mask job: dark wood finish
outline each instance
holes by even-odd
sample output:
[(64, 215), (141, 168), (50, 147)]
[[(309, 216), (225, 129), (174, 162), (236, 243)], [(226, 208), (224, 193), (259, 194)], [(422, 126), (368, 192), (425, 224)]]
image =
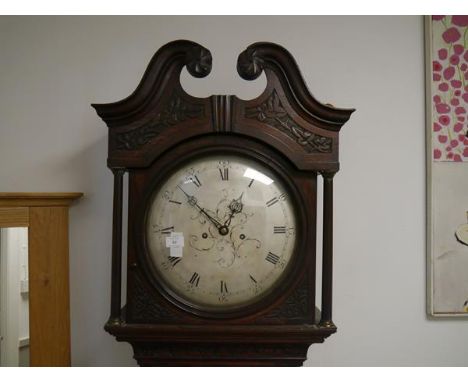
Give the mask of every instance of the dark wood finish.
[(320, 322), (320, 325), (326, 327), (334, 327), (332, 320), (332, 308), (333, 262), (333, 178), (335, 174), (334, 172), (322, 172), (324, 188), (323, 195), (324, 200), (323, 207), (323, 235), (322, 286), (322, 314)]
[[(288, 295), (287, 290), (302, 280), (309, 265), (315, 263), (315, 223), (310, 217), (316, 215), (316, 184), (315, 177), (307, 178), (274, 151), (261, 144), (239, 136), (210, 135), (189, 140), (163, 155), (150, 168), (130, 171), (129, 228), (129, 243), (128, 260), (130, 264), (137, 264), (129, 269), (127, 277), (129, 281), (127, 297), (127, 322), (133, 321), (134, 303), (143, 292), (134, 292), (132, 284), (132, 275), (137, 275), (139, 279), (148, 281), (162, 295), (183, 310), (191, 314), (186, 316), (181, 312), (173, 312), (182, 317), (182, 322), (195, 320), (195, 315), (211, 318), (238, 318), (245, 323), (253, 313), (256, 317), (267, 306), (280, 302)], [(165, 179), (168, 174), (185, 162), (200, 156), (215, 153), (235, 153), (250, 157), (271, 168), (285, 182), (294, 198), (295, 205), (298, 215), (297, 240), (299, 244), (290, 268), (285, 280), (274, 294), (267, 296), (257, 304), (235, 311), (224, 311), (220, 312), (206, 311), (178, 300), (164, 284), (155, 276), (158, 272), (154, 268), (146, 247), (145, 215), (155, 189), (159, 189), (159, 183)], [(311, 296), (307, 301), (314, 304), (314, 300)], [(309, 309), (312, 313), (311, 319), (313, 320), (313, 305)], [(146, 298), (148, 302), (152, 298)]]
[[(338, 136), (340, 128), (349, 118), (354, 109), (340, 109), (319, 103), (309, 92), (293, 58), (283, 47), (269, 43), (255, 43), (239, 55), (237, 69), (241, 77), (247, 80), (255, 79), (264, 71), (267, 78), (266, 90), (255, 99), (245, 101), (234, 96), (220, 95), (203, 98), (192, 97), (183, 90), (179, 78), (184, 65), (194, 77), (205, 77), (211, 70), (211, 53), (205, 48), (191, 41), (179, 40), (165, 45), (153, 57), (139, 85), (131, 95), (119, 102), (92, 105), (109, 128), (108, 165), (115, 173), (111, 317), (104, 328), (119, 340), (131, 343), (139, 365), (266, 365), (300, 365), (305, 360), (309, 344), (322, 342), (337, 329), (331, 320), (332, 287), (332, 176), (338, 169)], [(298, 221), (297, 242), (291, 262), (280, 285), (259, 302), (231, 310), (207, 310), (184, 301), (166, 286), (149, 259), (145, 234), (146, 212), (153, 193), (169, 173), (187, 161), (199, 156), (221, 152), (230, 152), (260, 161), (283, 180), (293, 197)], [(324, 314), (315, 309), (316, 255), (316, 213), (317, 175), (320, 171), (324, 177), (324, 257), (322, 297)], [(125, 171), (129, 173), (127, 284), (127, 305), (120, 310), (121, 272), (121, 240), (122, 176)]]
[(109, 321), (120, 321), (121, 297), (121, 290), (122, 286), (121, 282), (122, 272), (122, 220), (123, 196), (123, 181), (124, 169), (113, 169), (114, 177), (113, 219), (112, 244), (112, 259), (111, 298), (111, 313)]

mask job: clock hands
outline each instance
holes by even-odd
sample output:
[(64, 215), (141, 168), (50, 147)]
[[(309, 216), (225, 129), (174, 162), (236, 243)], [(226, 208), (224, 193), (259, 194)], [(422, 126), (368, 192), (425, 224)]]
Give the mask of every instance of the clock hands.
[(197, 206), (197, 200), (194, 196), (190, 195), (183, 190), (179, 185), (176, 186), (184, 193), (188, 200), (188, 203), (193, 206)]
[[(239, 197), (235, 198), (229, 199), (227, 190), (223, 190), (224, 194), (216, 209), (217, 212), (207, 210), (200, 205), (196, 196), (192, 195), (187, 192), (178, 183), (177, 187), (185, 195), (188, 204), (198, 210), (199, 214), (203, 214), (206, 219), (210, 221), (212, 225), (208, 227), (210, 232), (214, 228), (221, 237), (213, 236), (214, 240), (209, 248), (203, 249), (199, 249), (199, 245), (194, 247), (199, 236), (191, 236), (191, 247), (197, 250), (209, 250), (213, 249), (213, 245), (216, 245), (216, 251), (219, 258), (217, 264), (223, 268), (230, 267), (234, 264), (236, 258), (240, 258), (253, 250), (257, 250), (262, 247), (261, 241), (247, 235), (243, 231), (246, 220), (242, 218), (233, 223), (233, 219), (239, 215), (250, 215), (243, 212), (244, 208), (243, 198), (245, 190), (240, 193)], [(223, 218), (219, 218), (219, 211), (226, 211)], [(243, 248), (243, 252), (241, 254), (241, 248)]]
[(224, 225), (228, 228), (230, 224), (233, 216), (236, 214), (241, 212), (243, 208), (243, 205), (241, 201), (244, 192), (242, 192), (239, 198), (235, 199), (232, 200), (228, 207), (231, 212), (228, 218), (225, 222)]
[(243, 206), (242, 199), (244, 192), (242, 192), (239, 198), (232, 200), (228, 206), (230, 213), (223, 225), (218, 220), (213, 217), (203, 208), (198, 204), (198, 200), (194, 196), (189, 194), (178, 185), (177, 186), (184, 194), (187, 198), (188, 204), (196, 208), (209, 219), (218, 230), (219, 234), (223, 236), (227, 235), (229, 232), (229, 227), (234, 216), (239, 213), (243, 211)]
[(195, 207), (209, 219), (219, 231), (220, 235), (225, 235), (229, 232), (226, 226), (224, 225), (223, 225), (205, 211), (205, 209), (199, 206), (196, 197), (192, 196), (187, 193), (178, 185), (176, 186), (186, 195), (188, 202), (190, 205)]
[(222, 229), (225, 228), (225, 227), (220, 224), (217, 220), (212, 217), (202, 208), (197, 205), (195, 205), (202, 213), (206, 215), (206, 216), (215, 226), (220, 232), (221, 234)]

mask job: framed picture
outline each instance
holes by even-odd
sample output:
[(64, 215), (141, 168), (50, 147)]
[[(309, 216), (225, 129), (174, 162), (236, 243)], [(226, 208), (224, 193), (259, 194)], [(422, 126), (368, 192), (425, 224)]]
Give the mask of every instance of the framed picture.
[(467, 119), (468, 99), (468, 16), (426, 16), (425, 21), (426, 74), (426, 94), (427, 196), (427, 309), (429, 316), (468, 317), (468, 123)]

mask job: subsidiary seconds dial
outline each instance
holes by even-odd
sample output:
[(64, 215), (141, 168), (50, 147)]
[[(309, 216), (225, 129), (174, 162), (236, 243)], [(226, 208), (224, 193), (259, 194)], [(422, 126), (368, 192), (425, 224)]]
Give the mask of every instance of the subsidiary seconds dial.
[(240, 156), (218, 156), (207, 157), (190, 162), (169, 175), (154, 194), (149, 206), (146, 227), (147, 246), (159, 279), (174, 296), (184, 302), (202, 309), (234, 309), (256, 302), (277, 286), (286, 270), (294, 251), (296, 240), (296, 216), (290, 195), (280, 179), (264, 165)]

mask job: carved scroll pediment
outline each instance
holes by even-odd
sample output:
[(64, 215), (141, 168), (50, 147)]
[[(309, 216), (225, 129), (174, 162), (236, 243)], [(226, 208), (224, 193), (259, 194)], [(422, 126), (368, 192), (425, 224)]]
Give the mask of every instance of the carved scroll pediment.
[(259, 77), (263, 71), (265, 71), (268, 82), (272, 82), (274, 76), (279, 82), (283, 90), (291, 96), (292, 103), (292, 107), (303, 112), (302, 116), (306, 119), (310, 121), (324, 129), (334, 131), (339, 131), (342, 126), (350, 117), (355, 110), (338, 108), (332, 106), (328, 104), (323, 104), (316, 99), (308, 89), (303, 77), (295, 60), (291, 54), (285, 49), (279, 45), (273, 43), (263, 42), (259, 42), (250, 45), (239, 55), (237, 65), (237, 70), (239, 74), (243, 79), (251, 81)]
[(330, 153), (332, 150), (332, 139), (328, 137), (323, 136), (311, 132), (298, 125), (288, 114), (282, 104), (276, 91), (274, 90), (266, 101), (257, 106), (245, 109), (245, 117), (258, 120), (278, 129), (293, 139), (308, 153)]
[[(319, 102), (309, 91), (294, 59), (288, 51), (277, 44), (261, 42), (250, 45), (238, 56), (237, 71), (244, 80), (254, 80), (264, 72), (267, 80), (266, 93), (255, 99), (245, 100), (229, 95), (217, 95), (206, 98), (195, 97), (186, 93), (180, 82), (180, 76), (184, 67), (195, 78), (207, 77), (212, 67), (212, 57), (209, 50), (192, 41), (178, 40), (166, 44), (155, 53), (135, 91), (127, 97), (117, 102), (92, 105), (109, 128), (109, 147), (108, 166), (118, 168), (141, 168), (149, 166), (160, 154), (186, 140), (209, 134), (236, 134), (252, 137), (278, 150), (291, 159), (297, 168), (304, 170), (338, 169), (338, 134), (342, 126), (350, 117), (354, 109), (341, 109)], [(248, 121), (253, 123), (247, 123), (248, 128), (241, 126)], [(174, 127), (180, 124), (180, 130)]]

